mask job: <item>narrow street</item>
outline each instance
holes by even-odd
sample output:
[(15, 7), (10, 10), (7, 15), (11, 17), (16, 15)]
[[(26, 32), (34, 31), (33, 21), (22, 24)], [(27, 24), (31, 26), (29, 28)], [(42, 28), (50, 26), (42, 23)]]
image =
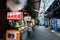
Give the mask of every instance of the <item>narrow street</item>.
[(34, 34), (31, 39), (32, 40), (60, 40), (60, 38), (56, 35), (52, 33), (43, 26), (39, 26), (35, 28)]
[(60, 0), (1, 0), (0, 3), (0, 40), (60, 40)]

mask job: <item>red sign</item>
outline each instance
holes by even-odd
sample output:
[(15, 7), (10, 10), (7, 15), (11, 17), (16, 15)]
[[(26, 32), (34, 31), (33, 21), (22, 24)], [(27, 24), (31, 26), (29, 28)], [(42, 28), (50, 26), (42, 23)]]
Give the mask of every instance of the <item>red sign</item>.
[(8, 12), (7, 15), (7, 19), (21, 19), (22, 17), (22, 12)]

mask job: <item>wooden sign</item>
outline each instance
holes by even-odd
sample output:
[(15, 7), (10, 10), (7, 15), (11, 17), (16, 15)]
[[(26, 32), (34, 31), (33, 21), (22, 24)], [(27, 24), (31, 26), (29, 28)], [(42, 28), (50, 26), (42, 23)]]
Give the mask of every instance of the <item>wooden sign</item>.
[(20, 40), (20, 31), (18, 30), (7, 30), (6, 35), (6, 40)]

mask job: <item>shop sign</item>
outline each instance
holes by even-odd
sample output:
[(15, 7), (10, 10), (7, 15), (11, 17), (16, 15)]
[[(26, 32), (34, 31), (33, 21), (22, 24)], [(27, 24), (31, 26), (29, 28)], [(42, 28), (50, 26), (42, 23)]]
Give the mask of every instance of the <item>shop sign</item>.
[(31, 17), (29, 16), (25, 16), (24, 19), (26, 21), (31, 21)]
[(22, 12), (8, 12), (7, 15), (7, 19), (21, 19), (22, 17)]
[(53, 26), (53, 28), (56, 32), (57, 30), (57, 18), (54, 18), (53, 21), (54, 21)]
[(6, 35), (6, 40), (20, 40), (20, 31), (14, 30), (7, 30)]

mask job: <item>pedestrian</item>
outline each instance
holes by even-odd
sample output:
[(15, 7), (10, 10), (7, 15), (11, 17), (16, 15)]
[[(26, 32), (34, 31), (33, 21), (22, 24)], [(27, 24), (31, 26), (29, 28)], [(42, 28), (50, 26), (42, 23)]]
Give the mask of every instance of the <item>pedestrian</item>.
[(38, 28), (40, 21), (39, 19), (36, 19), (36, 24)]
[(29, 39), (32, 35), (32, 28), (30, 23), (32, 22), (28, 22), (28, 37)]

